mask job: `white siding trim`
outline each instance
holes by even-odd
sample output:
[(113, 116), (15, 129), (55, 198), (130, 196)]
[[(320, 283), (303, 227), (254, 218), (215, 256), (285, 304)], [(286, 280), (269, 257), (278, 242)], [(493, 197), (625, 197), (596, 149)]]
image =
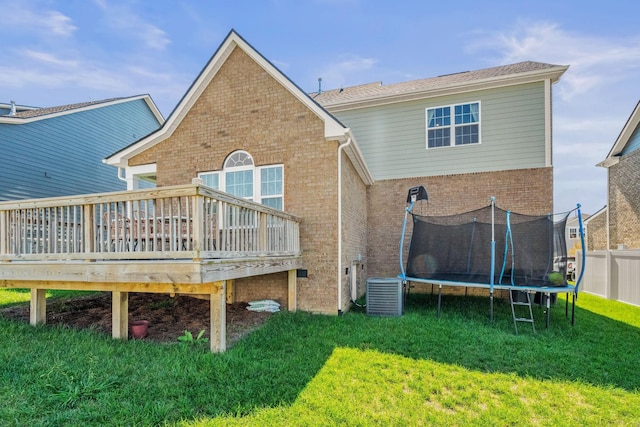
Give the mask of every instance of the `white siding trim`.
[(125, 168), (125, 180), (127, 184), (127, 190), (133, 190), (138, 189), (139, 176), (142, 175), (156, 174), (156, 163), (136, 166), (130, 166)]

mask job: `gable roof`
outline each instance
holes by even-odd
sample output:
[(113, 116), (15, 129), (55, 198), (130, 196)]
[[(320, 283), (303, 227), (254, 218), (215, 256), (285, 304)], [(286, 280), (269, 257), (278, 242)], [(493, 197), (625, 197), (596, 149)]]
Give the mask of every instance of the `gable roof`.
[(544, 80), (550, 79), (552, 83), (556, 82), (569, 67), (565, 66), (528, 61), (513, 64), (451, 74), (435, 77), (384, 85), (380, 82), (371, 83), (310, 94), (319, 103), (332, 111), (336, 111), (390, 103), (435, 96), (440, 96), (449, 94)]
[(145, 101), (159, 123), (164, 123), (164, 118), (149, 95), (137, 95), (139, 96), (113, 98), (102, 100), (85, 102), (45, 108), (35, 108), (29, 107), (29, 109), (19, 110), (13, 115), (6, 114), (0, 116), (0, 123), (20, 124), (29, 123), (35, 121), (88, 110), (135, 100), (141, 99)]
[(640, 101), (639, 101), (628, 119), (605, 159), (596, 165), (597, 166), (608, 168), (618, 163), (621, 155), (636, 129), (637, 129), (640, 123)]
[(364, 181), (368, 183), (373, 183), (373, 179), (368, 169), (351, 131), (315, 101), (248, 43), (235, 31), (231, 30), (217, 50), (187, 91), (162, 127), (155, 132), (126, 147), (103, 160), (107, 164), (120, 167), (126, 167), (128, 159), (150, 148), (171, 136), (220, 69), (233, 50), (239, 48), (323, 121), (325, 126), (325, 139), (343, 142), (351, 139), (352, 143), (345, 150)]

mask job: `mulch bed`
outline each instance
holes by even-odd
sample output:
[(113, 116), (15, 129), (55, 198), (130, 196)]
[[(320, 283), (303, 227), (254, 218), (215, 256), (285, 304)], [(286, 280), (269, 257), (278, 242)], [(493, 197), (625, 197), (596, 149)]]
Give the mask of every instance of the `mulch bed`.
[[(186, 296), (171, 297), (165, 294), (129, 293), (129, 322), (136, 320), (149, 320), (148, 336), (144, 339), (159, 342), (178, 342), (177, 337), (183, 335), (185, 330), (190, 331), (195, 337), (201, 330), (205, 330), (205, 337), (210, 338), (209, 324), (210, 314), (210, 301)], [(111, 318), (112, 302), (111, 293), (97, 293), (86, 296), (67, 299), (48, 299), (47, 304), (47, 324), (52, 325), (59, 324), (75, 328), (90, 328), (104, 333), (110, 336), (112, 328)], [(227, 304), (227, 345), (230, 346), (247, 334), (261, 326), (270, 317), (271, 313), (248, 311), (246, 303)], [(19, 321), (29, 322), (29, 304), (0, 309), (0, 316)]]

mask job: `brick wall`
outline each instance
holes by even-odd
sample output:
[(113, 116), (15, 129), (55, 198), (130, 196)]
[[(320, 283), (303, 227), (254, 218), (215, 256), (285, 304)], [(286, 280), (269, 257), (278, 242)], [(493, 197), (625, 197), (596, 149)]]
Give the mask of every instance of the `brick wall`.
[[(327, 142), (324, 137), (324, 124), (321, 120), (242, 51), (236, 48), (231, 54), (174, 132), (169, 138), (131, 159), (130, 165), (157, 163), (157, 185), (162, 186), (190, 183), (198, 172), (221, 170), (226, 157), (234, 151), (242, 149), (251, 154), (256, 166), (284, 163), (284, 210), (303, 218), (300, 233), (304, 264), (309, 278), (298, 278), (298, 309), (314, 312), (336, 313), (337, 241), (337, 142)], [(238, 301), (267, 298), (281, 299), (281, 304), (286, 304), (287, 274), (276, 274), (265, 277), (255, 277), (236, 281), (235, 295)]]
[[(504, 209), (526, 214), (545, 214), (553, 211), (553, 181), (552, 168), (529, 169), (405, 179), (378, 181), (368, 189), (367, 211), (368, 215), (368, 248), (367, 255), (369, 277), (394, 277), (400, 273), (399, 246), (408, 188), (422, 184), (427, 190), (429, 195), (429, 203), (420, 202), (415, 205), (414, 212), (426, 215), (448, 215), (468, 211), (489, 205), (491, 196), (496, 197), (496, 205)], [(404, 254), (406, 263), (409, 241), (405, 241)], [(411, 222), (409, 222), (407, 236), (411, 235)]]
[[(366, 257), (367, 249), (367, 188), (360, 178), (352, 164), (345, 153), (342, 153), (342, 267), (341, 275), (342, 293), (341, 310), (345, 311), (349, 309), (351, 296), (356, 299), (364, 294), (367, 274), (367, 261)], [(350, 288), (350, 280), (356, 280), (357, 288), (355, 295), (351, 295)]]
[(609, 168), (609, 205), (610, 249), (617, 249), (619, 244), (623, 244), (630, 249), (640, 247), (640, 149), (622, 157), (618, 163)]
[(607, 224), (606, 211), (602, 211), (598, 216), (589, 218), (589, 221), (586, 232), (586, 245), (588, 251), (597, 250), (603, 250), (607, 249), (607, 240), (606, 231)]

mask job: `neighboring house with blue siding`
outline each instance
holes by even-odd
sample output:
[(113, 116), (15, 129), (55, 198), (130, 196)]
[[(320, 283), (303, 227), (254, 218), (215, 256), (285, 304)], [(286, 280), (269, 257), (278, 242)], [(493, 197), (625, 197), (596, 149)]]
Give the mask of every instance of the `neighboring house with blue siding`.
[(588, 249), (616, 249), (620, 248), (635, 249), (640, 249), (640, 102), (638, 102), (613, 145), (606, 158), (596, 166), (606, 167), (608, 174), (607, 207), (605, 211), (606, 219), (603, 223), (606, 228), (606, 247), (595, 246)]
[(429, 203), (424, 214), (448, 215), (488, 206), (493, 195), (499, 207), (522, 213), (539, 214), (553, 212), (552, 111), (552, 85), (557, 82), (569, 67), (527, 61), (519, 63), (405, 82), (384, 85), (380, 82), (310, 94), (312, 98), (352, 130), (375, 181), (368, 189), (368, 241), (371, 275), (394, 276), (398, 269), (394, 253), (398, 253), (398, 241), (407, 189), (423, 184), (429, 193)]
[(28, 111), (38, 109), (38, 107), (34, 107), (22, 106), (17, 105), (13, 102), (7, 103), (9, 104), (4, 103), (0, 103), (0, 117), (6, 115)]
[(106, 192), (126, 189), (126, 183), (119, 178), (115, 170), (102, 162), (103, 158), (154, 131), (165, 121), (149, 95), (111, 99), (47, 108), (17, 106), (13, 103), (0, 105), (0, 201)]

